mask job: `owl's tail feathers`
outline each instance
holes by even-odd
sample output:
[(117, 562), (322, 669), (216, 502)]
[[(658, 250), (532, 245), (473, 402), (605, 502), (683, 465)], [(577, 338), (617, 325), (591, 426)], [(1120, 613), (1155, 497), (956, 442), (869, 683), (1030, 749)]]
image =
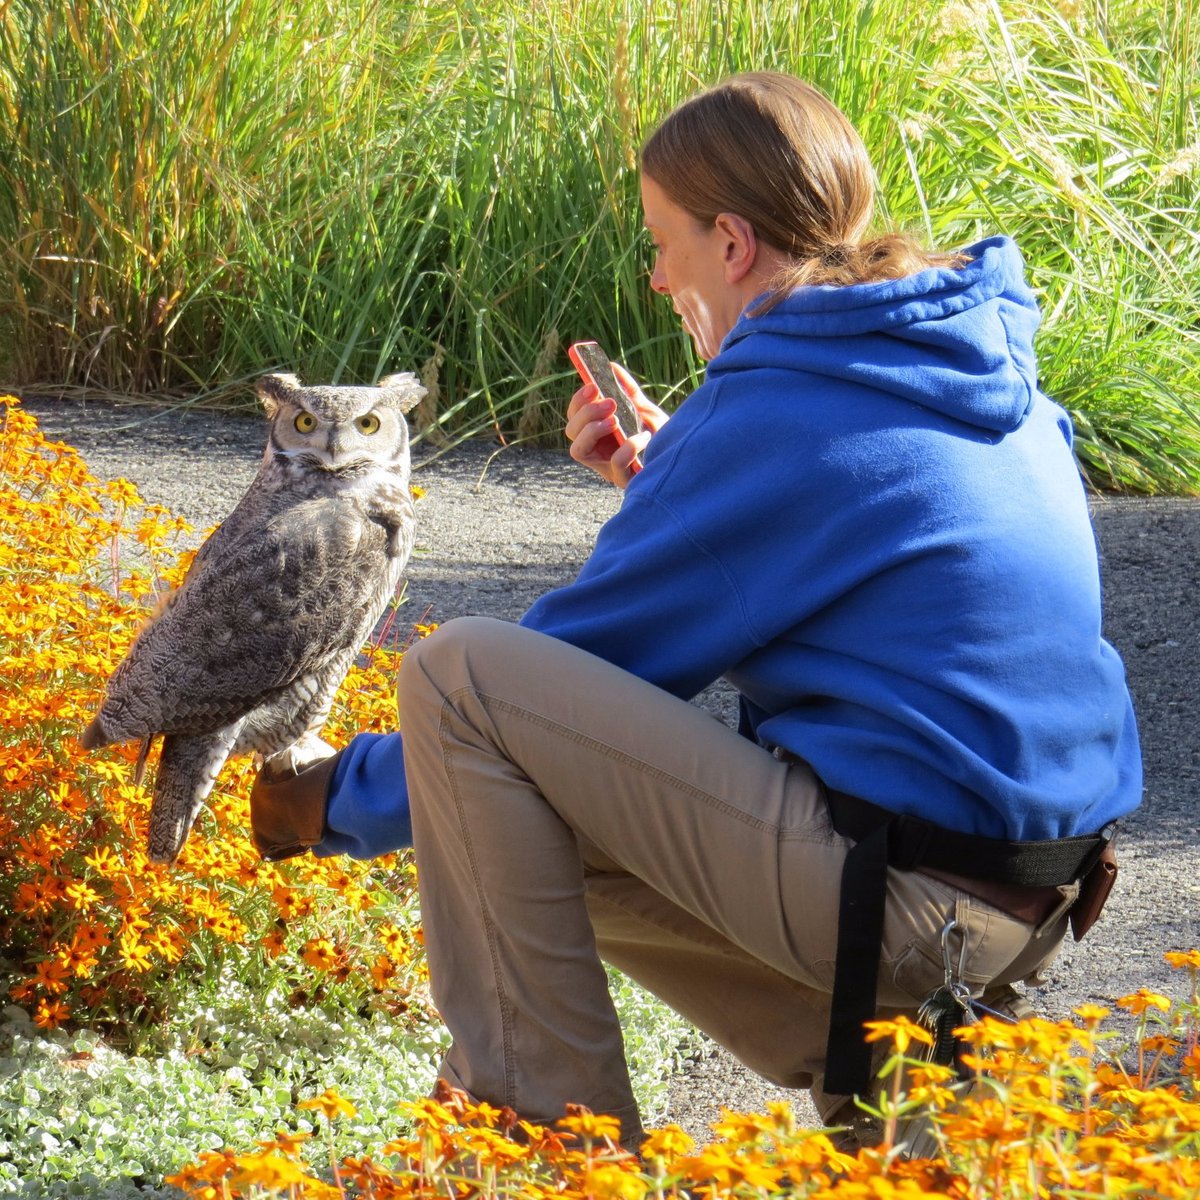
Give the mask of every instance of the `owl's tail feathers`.
[(108, 744), (111, 740), (104, 731), (98, 715), (85, 729), (80, 737), (80, 745), (86, 750), (92, 750)]
[(164, 737), (150, 810), (147, 847), (147, 855), (152, 862), (169, 864), (175, 861), (232, 748), (241, 725), (240, 721), (204, 736), (168, 735)]

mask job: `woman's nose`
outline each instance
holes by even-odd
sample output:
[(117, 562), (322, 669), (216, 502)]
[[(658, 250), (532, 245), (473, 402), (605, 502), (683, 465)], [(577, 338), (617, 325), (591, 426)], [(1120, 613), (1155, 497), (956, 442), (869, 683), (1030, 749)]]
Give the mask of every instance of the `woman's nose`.
[(655, 292), (665, 295), (669, 295), (670, 291), (667, 285), (666, 276), (661, 264), (660, 258), (656, 256), (650, 278), (650, 286)]

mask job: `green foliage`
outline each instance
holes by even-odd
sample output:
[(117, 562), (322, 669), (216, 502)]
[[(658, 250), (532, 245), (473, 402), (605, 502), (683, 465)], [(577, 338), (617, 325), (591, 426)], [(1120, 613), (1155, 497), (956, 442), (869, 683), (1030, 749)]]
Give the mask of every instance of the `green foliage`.
[(15, 0), (0, 13), (0, 312), (11, 383), (236, 397), (253, 374), (278, 366), (321, 380), (373, 379), (389, 369), (420, 367), (435, 393), (420, 414), (430, 435), (490, 430), (517, 439), (555, 431), (572, 384), (563, 349), (575, 337), (598, 337), (669, 403), (695, 381), (697, 365), (668, 305), (648, 295), (636, 184), (636, 149), (655, 121), (686, 94), (736, 69), (776, 68), (798, 72), (826, 89), (860, 127), (877, 163), (886, 218), (952, 246), (1000, 229), (1020, 242), (1047, 310), (1040, 348), (1046, 387), (1077, 418), (1081, 458), (1095, 483), (1159, 490), (1200, 489), (1200, 427), (1188, 401), (1200, 385), (1200, 27), (1195, 0), (934, 0), (690, 0), (375, 4), (360, 0), (302, 0), (282, 7), (251, 0), (93, 0), (85, 4)]
[(111, 1197), (177, 1193), (159, 1189), (161, 1178), (192, 1159), (200, 1150), (272, 1137), (277, 1128), (313, 1128), (293, 1110), (297, 1100), (334, 1085), (356, 1104), (360, 1115), (339, 1131), (348, 1154), (358, 1139), (394, 1136), (400, 1126), (395, 1104), (428, 1091), (446, 1035), (437, 1025), (420, 1032), (379, 1012), (365, 1019), (320, 1006), (296, 1008), (282, 991), (252, 991), (231, 975), (217, 997), (190, 998), (161, 1032), (158, 1053), (132, 1056), (116, 1052), (91, 1031), (46, 1034), (32, 1026), (18, 1009), (8, 1009), (0, 1033), (0, 1194)]
[[(396, 1107), (430, 1092), (437, 1062), (448, 1047), (447, 1031), (436, 1023), (417, 1024), (379, 1011), (359, 1016), (336, 1004), (297, 1005), (286, 989), (227, 971), (212, 989), (184, 994), (156, 1036), (154, 1051), (132, 1056), (112, 1049), (94, 1031), (48, 1032), (37, 1029), (19, 1008), (7, 1008), (0, 1023), (0, 1195), (124, 1199), (146, 1195), (175, 1196), (160, 1180), (209, 1148), (255, 1144), (282, 1129), (312, 1131), (316, 1115), (296, 1112), (296, 1102), (332, 1087), (355, 1105), (357, 1116), (337, 1123), (335, 1149), (340, 1158), (399, 1135), (408, 1127)], [(611, 981), (630, 1057), (635, 1093), (647, 1121), (662, 1119), (667, 1078), (697, 1037), (685, 1022), (624, 977), (612, 971)], [(324, 1143), (314, 1139), (313, 1152), (320, 1162)]]

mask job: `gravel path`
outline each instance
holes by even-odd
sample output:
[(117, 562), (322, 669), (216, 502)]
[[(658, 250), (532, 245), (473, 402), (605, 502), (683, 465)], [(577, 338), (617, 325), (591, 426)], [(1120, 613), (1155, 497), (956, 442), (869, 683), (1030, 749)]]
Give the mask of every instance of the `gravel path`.
[[(1033, 996), (1047, 1016), (1059, 1017), (1084, 1000), (1106, 1003), (1143, 985), (1179, 995), (1183, 981), (1162, 963), (1162, 950), (1200, 947), (1200, 880), (1195, 849), (1200, 837), (1200, 626), (1195, 589), (1200, 568), (1200, 500), (1096, 497), (1093, 512), (1104, 572), (1107, 635), (1125, 659), (1141, 726), (1146, 770), (1145, 805), (1122, 825), (1119, 888), (1101, 923), (1083, 944), (1068, 942), (1050, 982)], [(558, 451), (506, 450), (473, 442), (418, 468), (414, 480), (427, 490), (418, 507), (417, 548), (408, 571), (411, 619), (440, 621), (470, 613), (516, 619), (540, 592), (573, 578), (603, 521), (616, 509), (620, 497)], [(27, 400), (48, 435), (75, 445), (100, 477), (123, 476), (137, 483), (146, 500), (166, 505), (202, 529), (224, 518), (255, 471), (264, 433), (261, 421), (201, 411)], [(669, 1117), (702, 1139), (722, 1106), (755, 1110), (774, 1097), (791, 1099), (802, 1119), (815, 1119), (805, 1096), (771, 1087), (723, 1053), (713, 1052), (673, 1082)], [(700, 700), (727, 718), (730, 696), (718, 686)], [(429, 449), (418, 445), (413, 460), (420, 465)]]

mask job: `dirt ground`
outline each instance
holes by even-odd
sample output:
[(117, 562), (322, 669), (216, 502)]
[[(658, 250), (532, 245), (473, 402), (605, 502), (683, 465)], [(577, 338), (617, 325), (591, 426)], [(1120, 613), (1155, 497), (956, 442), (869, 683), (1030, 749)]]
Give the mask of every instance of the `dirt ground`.
[[(1139, 719), (1146, 767), (1145, 804), (1121, 827), (1121, 881), (1104, 918), (1084, 943), (1066, 945), (1051, 981), (1032, 996), (1047, 1017), (1060, 1017), (1085, 1000), (1106, 1003), (1143, 985), (1179, 995), (1183, 982), (1161, 962), (1163, 950), (1200, 947), (1200, 878), (1196, 854), (1200, 808), (1200, 617), (1196, 595), (1200, 558), (1200, 500), (1095, 496), (1092, 505), (1104, 579), (1106, 635), (1124, 657)], [(474, 613), (514, 619), (543, 591), (570, 579), (582, 563), (599, 527), (618, 505), (619, 496), (557, 451), (508, 450), (472, 442), (418, 468), (415, 480), (427, 490), (418, 507), (417, 550), (410, 565), (408, 594), (412, 619), (439, 621)], [(75, 445), (101, 477), (123, 476), (137, 483), (146, 499), (166, 505), (202, 528), (220, 521), (234, 504), (254, 472), (263, 442), (262, 422), (205, 412), (29, 400), (25, 406), (38, 416), (47, 434)], [(805, 1096), (772, 1088), (723, 1053), (713, 1052), (674, 1080), (668, 1116), (702, 1139), (722, 1106), (754, 1110), (773, 1098), (791, 1099), (803, 1119), (812, 1115)], [(730, 698), (718, 686), (699, 701), (727, 716)], [(420, 464), (430, 450), (418, 445), (413, 460)]]

